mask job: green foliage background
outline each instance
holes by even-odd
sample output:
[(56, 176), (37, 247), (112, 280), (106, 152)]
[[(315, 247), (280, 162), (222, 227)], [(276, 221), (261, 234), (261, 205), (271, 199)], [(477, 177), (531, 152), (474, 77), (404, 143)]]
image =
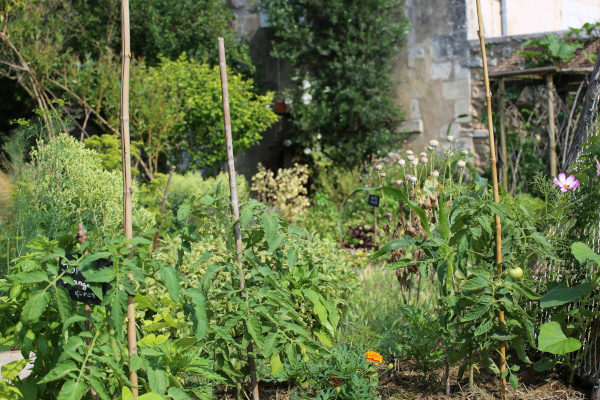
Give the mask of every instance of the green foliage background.
[[(399, 140), (396, 128), (401, 116), (400, 108), (392, 90), (394, 84), (389, 72), (409, 27), (404, 14), (403, 0), (362, 0), (350, 2), (342, 0), (261, 0), (261, 9), (268, 15), (269, 23), (275, 30), (274, 56), (288, 58), (295, 68), (295, 80), (301, 87), (303, 79), (311, 85), (295, 92), (293, 108), (294, 124), (297, 129), (297, 141), (305, 147), (311, 147), (314, 137), (320, 132), (322, 151), (335, 162), (350, 166), (379, 149), (383, 149), (394, 140)], [(302, 98), (303, 94), (312, 96), (312, 100), (306, 105)]]

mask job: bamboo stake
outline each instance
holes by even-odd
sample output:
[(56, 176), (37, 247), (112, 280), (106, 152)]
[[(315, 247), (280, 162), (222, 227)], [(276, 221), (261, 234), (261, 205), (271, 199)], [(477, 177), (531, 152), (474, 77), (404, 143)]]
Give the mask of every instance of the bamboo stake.
[[(483, 26), (481, 14), (480, 0), (476, 0), (479, 27), (478, 34), (480, 41), (484, 74), (486, 97), (488, 121), (490, 155), (494, 201), (499, 204), (499, 195), (496, 156), (494, 137), (492, 113), (492, 94), (490, 88), (485, 45), (483, 31)], [(497, 214), (495, 217), (495, 236), (496, 248), (495, 254), (496, 262), (498, 266), (497, 271), (498, 275), (502, 274), (502, 268), (500, 265), (502, 261), (501, 240), (501, 223), (500, 218)], [(499, 347), (501, 355), (500, 364), (500, 373), (502, 374), (506, 368), (505, 341), (499, 341)], [(506, 382), (504, 378), (500, 378), (500, 398), (505, 399)], [(500, 310), (499, 315), (500, 324), (504, 324), (504, 312)]]
[(552, 74), (547, 74), (546, 76), (548, 95), (548, 127), (549, 141), (550, 163), (550, 171), (552, 176), (557, 176), (557, 160), (556, 147), (555, 124), (554, 106), (553, 85), (553, 79)]
[(162, 202), (160, 215), (162, 219), (160, 219), (157, 227), (157, 231), (154, 238), (153, 248), (156, 250), (158, 245), (159, 236), (160, 236), (161, 223), (166, 205), (167, 197), (169, 190), (173, 174), (176, 167), (174, 166), (173, 165), (170, 171), (165, 190)]
[[(230, 184), (230, 192), (232, 204), (232, 211), (234, 220), (239, 220), (239, 209), (233, 152), (231, 125), (228, 92), (227, 74), (224, 42), (224, 38), (218, 38), (219, 63), (221, 80), (224, 126), (226, 141), (226, 146), (228, 165), (228, 169)], [(238, 221), (234, 226), (234, 233), (236, 246), (238, 265), (238, 270), (240, 277), (240, 289), (244, 290), (244, 273), (241, 261), (242, 244), (240, 223)], [(253, 357), (248, 355), (248, 363), (251, 383), (252, 397), (253, 400), (259, 400), (259, 396), (255, 361)], [(252, 341), (248, 346), (248, 354), (253, 352)]]
[[(124, 223), (124, 233), (126, 238), (129, 239), (133, 238), (132, 226), (132, 200), (133, 188), (131, 176), (131, 160), (129, 126), (129, 76), (131, 56), (130, 45), (129, 0), (122, 0), (122, 65), (121, 88), (121, 104), (120, 108), (121, 114), (122, 163), (123, 177), (123, 201)], [(135, 320), (135, 303), (134, 296), (128, 295), (127, 322), (127, 332), (129, 357), (137, 353), (137, 342)], [(130, 371), (130, 381), (132, 385), (131, 391), (135, 399), (138, 397), (138, 382), (137, 371)], [(128, 275), (130, 279), (134, 280), (130, 272)], [(131, 251), (130, 256), (134, 256)]]
[(500, 125), (501, 155), (502, 153), (502, 181), (504, 189), (508, 192), (508, 166), (506, 136), (506, 121), (505, 98), (505, 83), (504, 78), (500, 78), (499, 83), (499, 89), (500, 99), (499, 103)]

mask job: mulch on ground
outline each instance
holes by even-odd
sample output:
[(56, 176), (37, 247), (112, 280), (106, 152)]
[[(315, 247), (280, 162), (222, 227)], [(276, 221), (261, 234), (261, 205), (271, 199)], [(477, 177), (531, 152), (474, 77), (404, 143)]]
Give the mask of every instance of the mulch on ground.
[[(442, 367), (436, 372), (437, 378), (425, 379), (422, 373), (413, 369), (411, 363), (401, 362), (395, 369), (393, 375), (386, 373), (380, 379), (380, 387), (376, 395), (379, 400), (397, 399), (424, 400), (459, 400), (490, 400), (499, 398), (498, 380), (496, 376), (483, 369), (474, 376), (474, 388), (468, 388), (468, 377), (465, 375), (460, 383), (456, 382), (458, 367), (451, 368), (451, 395), (448, 399), (445, 395), (444, 371)], [(520, 383), (516, 392), (508, 384), (506, 400), (577, 400), (590, 399), (592, 386), (583, 382), (577, 382), (571, 387), (566, 384), (568, 376), (567, 372), (555, 369), (550, 371), (540, 373), (535, 371), (530, 367), (523, 366), (517, 374)], [(286, 382), (280, 383), (260, 382), (259, 387), (261, 400), (290, 400), (289, 393), (293, 386)], [(220, 400), (235, 400), (236, 389), (220, 387), (216, 394), (216, 398)], [(250, 387), (245, 387), (248, 394)], [(381, 365), (382, 371), (386, 365)]]

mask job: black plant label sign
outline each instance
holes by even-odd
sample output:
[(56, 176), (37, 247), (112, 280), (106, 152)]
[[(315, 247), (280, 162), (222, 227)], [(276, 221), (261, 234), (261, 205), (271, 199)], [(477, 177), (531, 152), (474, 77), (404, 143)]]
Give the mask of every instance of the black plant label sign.
[(368, 202), (368, 204), (375, 207), (379, 207), (380, 201), (380, 197), (376, 195), (369, 195)]
[[(65, 274), (73, 279), (74, 284), (72, 285), (61, 280), (57, 282), (58, 285), (64, 287), (67, 291), (72, 300), (87, 304), (101, 304), (101, 300), (92, 290), (89, 283), (87, 283), (85, 278), (78, 267), (73, 267), (72, 271)], [(113, 262), (108, 259), (98, 259), (93, 263), (93, 268), (97, 270), (110, 266)], [(78, 258), (71, 254), (66, 254), (66, 260), (63, 259), (59, 267), (59, 273), (63, 272), (69, 268), (68, 262)], [(107, 283), (102, 283), (102, 292), (103, 297), (111, 287), (111, 285)]]

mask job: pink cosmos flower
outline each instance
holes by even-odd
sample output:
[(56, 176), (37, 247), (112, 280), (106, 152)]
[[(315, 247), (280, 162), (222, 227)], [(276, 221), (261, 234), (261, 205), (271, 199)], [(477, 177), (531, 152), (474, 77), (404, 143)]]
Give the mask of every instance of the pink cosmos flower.
[(579, 187), (579, 180), (575, 179), (574, 175), (570, 175), (567, 179), (566, 174), (562, 173), (557, 177), (554, 177), (553, 182), (555, 184), (561, 188), (561, 192), (563, 193), (569, 190), (571, 190), (575, 189)]

